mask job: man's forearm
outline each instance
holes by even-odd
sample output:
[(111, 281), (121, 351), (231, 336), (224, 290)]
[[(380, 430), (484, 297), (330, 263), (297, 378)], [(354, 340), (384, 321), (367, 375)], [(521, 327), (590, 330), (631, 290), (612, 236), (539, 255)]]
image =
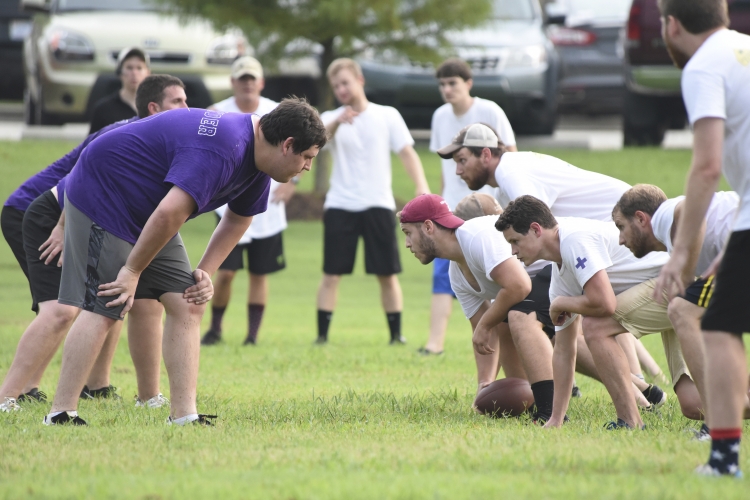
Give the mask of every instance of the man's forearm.
[(480, 323), (484, 328), (491, 329), (495, 327), (505, 320), (511, 307), (523, 300), (527, 296), (504, 288), (501, 289), (496, 298), (481, 318)]
[(135, 273), (140, 274), (147, 267), (162, 248), (176, 235), (187, 218), (178, 213), (168, 211), (158, 207), (148, 220), (126, 262), (125, 266)]
[(707, 211), (719, 182), (720, 175), (716, 175), (717, 166), (693, 164), (689, 173), (686, 188), (686, 197), (682, 207), (682, 212), (675, 237), (673, 252), (689, 252), (696, 244), (699, 234), (694, 228), (702, 226)]
[(224, 261), (246, 231), (252, 221), (252, 217), (241, 217), (234, 214), (228, 209), (220, 221), (216, 229), (213, 233), (202, 258), (197, 267), (212, 276), (221, 264)]
[(563, 330), (557, 332), (555, 346), (553, 352), (553, 369), (554, 391), (552, 417), (561, 421), (563, 420), (568, 408), (572, 391), (575, 370), (577, 339), (575, 324), (572, 324)]
[[(560, 296), (555, 299), (555, 307), (557, 307), (561, 310), (566, 312), (579, 314), (584, 316), (601, 317), (605, 317), (610, 316), (605, 304), (600, 304), (592, 301), (585, 295), (572, 297)], [(556, 318), (552, 318), (554, 322)]]
[(420, 193), (428, 193), (430, 192), (429, 188), (420, 159), (415, 150), (412, 147), (408, 146), (400, 152), (399, 156), (407, 173), (414, 183), (416, 191)]

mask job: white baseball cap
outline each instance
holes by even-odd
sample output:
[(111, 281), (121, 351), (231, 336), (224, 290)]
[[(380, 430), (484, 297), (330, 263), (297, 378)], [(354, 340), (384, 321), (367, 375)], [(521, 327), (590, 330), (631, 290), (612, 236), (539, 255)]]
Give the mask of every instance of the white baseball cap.
[(246, 75), (251, 76), (258, 80), (263, 79), (263, 75), (264, 75), (262, 66), (258, 60), (250, 56), (244, 56), (235, 60), (231, 68), (231, 77), (234, 79), (238, 79)]
[(451, 159), (454, 153), (464, 147), (497, 148), (504, 144), (500, 141), (496, 133), (487, 125), (480, 123), (475, 123), (463, 128), (453, 139), (451, 143), (438, 150), (437, 154), (445, 159)]

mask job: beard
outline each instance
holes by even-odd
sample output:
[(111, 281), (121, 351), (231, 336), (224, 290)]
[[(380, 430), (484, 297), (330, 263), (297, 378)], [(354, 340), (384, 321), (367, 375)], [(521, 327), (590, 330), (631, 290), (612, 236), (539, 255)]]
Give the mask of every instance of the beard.
[(638, 230), (633, 230), (632, 239), (630, 249), (634, 256), (640, 259), (644, 257), (653, 250), (649, 247), (646, 234)]
[(664, 35), (664, 39), (667, 50), (675, 66), (679, 69), (684, 69), (690, 58), (690, 56), (676, 46), (672, 41), (667, 33), (665, 31)]
[(472, 191), (478, 190), (485, 186), (489, 177), (489, 173), (483, 168), (478, 174), (470, 179), (464, 179), (468, 186)]
[(437, 256), (437, 251), (436, 247), (435, 242), (430, 239), (424, 234), (420, 228), (421, 237), (418, 245), (416, 249), (415, 253), (420, 262), (424, 265), (428, 264), (434, 261)]

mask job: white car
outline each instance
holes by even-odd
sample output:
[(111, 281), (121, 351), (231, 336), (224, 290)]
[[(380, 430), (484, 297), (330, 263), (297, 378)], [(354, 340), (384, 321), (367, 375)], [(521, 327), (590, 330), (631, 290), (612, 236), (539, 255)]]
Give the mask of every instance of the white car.
[(20, 0), (23, 9), (35, 12), (32, 29), (24, 44), (26, 122), (30, 124), (56, 124), (75, 121), (87, 121), (96, 101), (120, 88), (120, 79), (115, 75), (116, 59), (121, 48), (137, 45), (150, 55), (152, 73), (167, 73), (181, 78), (185, 84), (189, 106), (206, 107), (231, 95), (230, 65), (239, 55), (252, 55), (252, 49), (240, 31), (217, 32), (208, 21), (198, 20), (183, 22), (175, 16), (158, 10), (149, 2), (141, 0)]

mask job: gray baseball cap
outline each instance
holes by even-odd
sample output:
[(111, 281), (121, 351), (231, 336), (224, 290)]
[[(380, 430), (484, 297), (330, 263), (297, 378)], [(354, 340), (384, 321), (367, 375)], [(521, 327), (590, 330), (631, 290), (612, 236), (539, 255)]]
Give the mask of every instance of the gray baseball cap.
[(126, 60), (132, 57), (137, 57), (145, 63), (147, 67), (150, 67), (150, 58), (148, 54), (144, 51), (138, 47), (125, 47), (119, 52), (116, 63), (116, 74), (118, 75), (122, 72), (122, 67), (125, 61)]
[(451, 143), (438, 150), (437, 154), (445, 159), (452, 159), (454, 153), (464, 147), (495, 148), (501, 147), (504, 144), (499, 139), (496, 133), (487, 125), (480, 123), (475, 123), (463, 128), (453, 139)]

